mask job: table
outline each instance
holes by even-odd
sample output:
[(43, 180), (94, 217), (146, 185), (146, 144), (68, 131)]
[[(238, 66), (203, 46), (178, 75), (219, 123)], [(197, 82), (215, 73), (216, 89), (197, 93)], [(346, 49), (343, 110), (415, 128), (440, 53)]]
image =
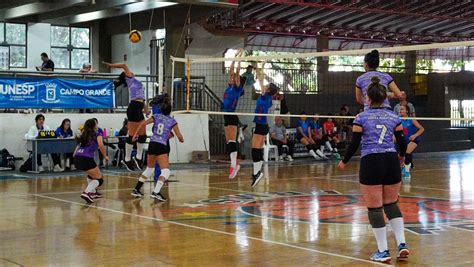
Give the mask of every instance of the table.
[(37, 163), (37, 154), (44, 154), (61, 153), (59, 154), (68, 153), (73, 153), (77, 145), (77, 141), (73, 138), (52, 138), (50, 139), (28, 139), (27, 142), (31, 142), (32, 146), (32, 151), (33, 155), (32, 160), (33, 168), (32, 173), (39, 173)]

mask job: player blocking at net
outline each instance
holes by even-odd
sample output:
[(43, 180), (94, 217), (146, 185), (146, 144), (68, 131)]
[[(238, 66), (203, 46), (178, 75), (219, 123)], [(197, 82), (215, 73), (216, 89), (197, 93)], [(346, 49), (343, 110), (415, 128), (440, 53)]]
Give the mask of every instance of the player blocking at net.
[[(240, 76), (240, 61), (238, 61), (236, 70), (234, 70), (235, 61), (233, 61), (230, 66), (229, 75), (229, 81), (228, 86), (224, 93), (222, 107), (222, 111), (227, 112), (235, 112), (240, 98), (244, 93), (244, 86), (247, 78)], [(226, 149), (230, 156), (231, 164), (229, 171), (229, 179), (234, 179), (239, 171), (241, 166), (237, 164), (237, 128), (239, 124), (239, 119), (237, 115), (224, 115), (224, 129), (226, 141)], [(242, 55), (243, 51), (241, 49), (236, 55), (237, 58)]]
[[(358, 115), (353, 123), (353, 136), (352, 141), (347, 150), (344, 158), (339, 164), (339, 168), (343, 170), (362, 142), (361, 157), (359, 176), (360, 187), (368, 209), (368, 217), (377, 242), (378, 250), (370, 256), (370, 260), (381, 262), (390, 262), (391, 258), (387, 242), (387, 232), (385, 223), (384, 212), (388, 219), (396, 239), (398, 247), (397, 258), (408, 258), (409, 252), (405, 241), (404, 228), (404, 220), (398, 204), (398, 196), (401, 185), (401, 173), (400, 162), (403, 162), (407, 146), (403, 134), (403, 129), (401, 121), (397, 114), (383, 106), (387, 96), (386, 86), (381, 85), (379, 77), (373, 76), (371, 85), (367, 85), (368, 109)], [(399, 156), (398, 154), (393, 139), (394, 134), (399, 147)]]
[[(141, 128), (138, 133), (138, 137), (135, 141), (129, 133), (135, 133), (139, 126), (145, 119), (144, 114), (149, 115), (148, 105), (146, 103), (145, 90), (143, 84), (136, 78), (134, 73), (130, 70), (126, 64), (122, 63), (113, 63), (101, 62), (110, 68), (119, 68), (123, 70), (116, 81), (114, 83), (115, 88), (123, 84), (125, 84), (128, 88), (130, 101), (126, 111), (128, 122), (129, 135), (126, 140), (124, 166), (130, 171), (134, 171), (135, 169), (134, 165), (140, 170), (141, 170), (143, 163), (143, 154), (144, 148), (147, 138), (145, 127)], [(137, 146), (137, 152), (136, 156), (133, 160), (135, 164), (132, 163), (132, 159), (131, 155), (135, 142)]]
[(269, 83), (268, 85), (264, 85), (264, 80), (265, 76), (262, 68), (257, 68), (257, 76), (258, 80), (261, 90), (261, 94), (258, 98), (256, 102), (256, 106), (255, 113), (263, 115), (258, 115), (254, 117), (255, 129), (252, 138), (252, 148), (253, 170), (253, 174), (251, 180), (251, 186), (255, 187), (263, 177), (262, 169), (263, 163), (263, 149), (264, 141), (266, 136), (269, 132), (269, 128), (267, 120), (267, 116), (262, 114), (267, 114), (272, 105), (272, 97), (278, 93), (279, 89), (274, 83)]
[(150, 197), (163, 202), (167, 199), (162, 195), (161, 190), (165, 182), (167, 181), (171, 174), (169, 167), (169, 156), (170, 148), (168, 144), (168, 140), (172, 131), (179, 141), (179, 142), (183, 143), (184, 139), (182, 135), (175, 119), (170, 116), (172, 109), (170, 98), (165, 96), (161, 105), (161, 113), (153, 114), (153, 116), (142, 122), (138, 127), (133, 135), (134, 140), (138, 140), (140, 130), (149, 124), (153, 124), (152, 130), (153, 134), (150, 139), (150, 143), (148, 148), (147, 165), (145, 171), (141, 174), (135, 187), (132, 193), (133, 196), (140, 197), (144, 196), (140, 191), (145, 181), (152, 178), (155, 173), (155, 164), (158, 163), (161, 169), (161, 174)]

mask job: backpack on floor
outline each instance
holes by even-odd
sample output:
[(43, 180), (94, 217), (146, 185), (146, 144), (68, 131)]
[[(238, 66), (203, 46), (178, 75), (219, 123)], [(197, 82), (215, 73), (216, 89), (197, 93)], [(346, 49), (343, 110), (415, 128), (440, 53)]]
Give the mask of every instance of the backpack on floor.
[(0, 168), (3, 170), (15, 170), (15, 157), (9, 153), (7, 149), (4, 149), (0, 150)]
[(19, 170), (21, 171), (19, 172), (25, 172), (32, 171), (33, 169), (33, 167), (32, 154), (30, 154), (27, 160), (21, 165)]

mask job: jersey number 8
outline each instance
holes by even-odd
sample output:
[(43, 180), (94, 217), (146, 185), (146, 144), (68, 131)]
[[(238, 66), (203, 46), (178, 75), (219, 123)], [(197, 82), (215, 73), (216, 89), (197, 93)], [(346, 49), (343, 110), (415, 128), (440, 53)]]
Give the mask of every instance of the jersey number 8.
[(158, 135), (162, 135), (164, 130), (164, 125), (163, 123), (159, 123), (157, 126), (157, 133)]

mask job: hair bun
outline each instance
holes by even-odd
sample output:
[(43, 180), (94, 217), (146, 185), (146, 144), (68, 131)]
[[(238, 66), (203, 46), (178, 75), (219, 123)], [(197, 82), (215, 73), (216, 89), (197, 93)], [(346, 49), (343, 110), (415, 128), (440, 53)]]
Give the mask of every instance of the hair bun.
[(374, 83), (380, 83), (380, 81), (379, 77), (375, 76), (371, 77), (371, 82)]
[(372, 56), (377, 57), (379, 57), (379, 51), (377, 50), (372, 50), (371, 52)]

